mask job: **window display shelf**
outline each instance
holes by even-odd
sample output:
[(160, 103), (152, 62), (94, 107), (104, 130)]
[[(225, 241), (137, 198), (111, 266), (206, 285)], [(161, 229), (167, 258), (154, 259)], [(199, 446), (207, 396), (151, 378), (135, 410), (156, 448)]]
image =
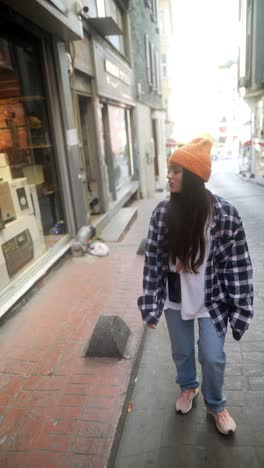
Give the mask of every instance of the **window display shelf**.
[(34, 145), (26, 147), (25, 149), (41, 149), (52, 148), (52, 145), (48, 144), (49, 145)]

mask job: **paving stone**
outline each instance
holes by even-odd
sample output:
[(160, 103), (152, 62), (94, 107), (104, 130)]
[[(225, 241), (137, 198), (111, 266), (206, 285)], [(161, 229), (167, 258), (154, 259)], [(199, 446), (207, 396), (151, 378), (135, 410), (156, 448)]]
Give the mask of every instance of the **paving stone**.
[(225, 370), (225, 376), (241, 376), (243, 373), (243, 368), (241, 363), (233, 363), (227, 362)]
[[(144, 452), (148, 452), (155, 451), (160, 443), (162, 429), (163, 411), (161, 410), (149, 409), (147, 410), (133, 411), (133, 409), (127, 418), (126, 425), (122, 438), (122, 441), (120, 446), (122, 451), (122, 456), (134, 455), (138, 455)], [(141, 438), (144, 433), (144, 439)]]
[(247, 405), (249, 407), (264, 407), (264, 391), (255, 391), (251, 390), (245, 393), (245, 405)]
[(246, 362), (243, 366), (243, 375), (248, 376), (256, 376), (263, 375), (263, 364), (261, 363), (255, 364), (251, 362), (249, 363)]
[(248, 468), (250, 465), (250, 468), (259, 468), (254, 448), (247, 446), (244, 447), (233, 447), (218, 449), (217, 453), (215, 453), (215, 458), (217, 461), (217, 466), (220, 468), (230, 468), (228, 467), (237, 468)]
[(249, 388), (252, 390), (264, 390), (264, 376), (259, 376), (255, 377), (249, 377)]
[(264, 465), (264, 448), (262, 447), (257, 447), (256, 450), (256, 456), (258, 464), (258, 468), (262, 468)]
[(243, 376), (231, 376), (231, 375), (226, 378), (225, 380), (224, 387), (224, 391), (229, 390), (240, 390), (247, 389), (247, 379)]
[(143, 468), (147, 467), (152, 468), (160, 468), (159, 455), (159, 451), (150, 451), (152, 452), (143, 453), (139, 455), (134, 455), (118, 457), (116, 461), (115, 467), (118, 468)]
[(248, 355), (248, 353), (253, 352), (259, 352), (263, 353), (264, 351), (264, 341), (262, 342), (248, 341), (250, 342), (242, 342), (241, 345), (241, 351), (245, 354), (243, 355)]
[(180, 451), (178, 447), (161, 448), (160, 452), (159, 465), (160, 468), (188, 468), (192, 467), (199, 468), (218, 468), (217, 462), (214, 458), (213, 455), (209, 455), (207, 449), (193, 446), (190, 451), (190, 447), (186, 446), (182, 446)]

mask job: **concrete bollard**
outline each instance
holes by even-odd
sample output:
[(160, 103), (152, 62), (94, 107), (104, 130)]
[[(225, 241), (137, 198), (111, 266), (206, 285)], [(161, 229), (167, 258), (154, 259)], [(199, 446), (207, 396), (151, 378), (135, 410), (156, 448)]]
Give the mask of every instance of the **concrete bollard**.
[(118, 316), (100, 316), (88, 343), (84, 350), (83, 357), (110, 357), (123, 358), (130, 330), (124, 321)]

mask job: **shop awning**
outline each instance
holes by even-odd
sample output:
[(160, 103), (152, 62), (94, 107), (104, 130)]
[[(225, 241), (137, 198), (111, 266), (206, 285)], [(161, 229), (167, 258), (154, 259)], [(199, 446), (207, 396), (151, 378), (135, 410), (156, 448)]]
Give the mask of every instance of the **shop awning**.
[(3, 0), (8, 6), (34, 23), (46, 31), (62, 40), (69, 41), (81, 39), (83, 38), (83, 33), (82, 22), (78, 17), (76, 11), (67, 8), (67, 3), (63, 0), (51, 0), (47, 1), (43, 0), (28, 0), (24, 1), (18, 0)]
[(123, 34), (121, 30), (117, 24), (113, 19), (112, 17), (97, 17), (95, 18), (90, 18), (89, 17), (88, 22), (100, 35), (104, 36), (121, 35)]

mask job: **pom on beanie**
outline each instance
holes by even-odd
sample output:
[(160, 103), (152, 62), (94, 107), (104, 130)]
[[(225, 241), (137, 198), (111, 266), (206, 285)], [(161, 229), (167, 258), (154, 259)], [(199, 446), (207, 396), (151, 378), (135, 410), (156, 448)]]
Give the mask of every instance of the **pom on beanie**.
[(206, 138), (197, 138), (182, 146), (174, 151), (169, 158), (169, 164), (177, 163), (182, 167), (195, 174), (202, 178), (206, 183), (209, 179), (211, 174), (211, 153), (212, 141)]

